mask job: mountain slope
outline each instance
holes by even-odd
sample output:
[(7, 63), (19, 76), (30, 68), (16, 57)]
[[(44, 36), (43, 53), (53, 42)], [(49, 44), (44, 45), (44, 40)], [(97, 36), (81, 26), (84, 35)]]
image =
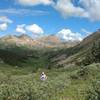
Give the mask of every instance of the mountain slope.
[[(83, 61), (87, 57), (87, 55), (90, 55), (90, 58), (93, 58), (94, 57), (94, 55), (90, 55), (90, 51), (92, 53), (93, 52), (93, 48), (96, 49), (98, 48), (98, 54), (96, 53), (95, 54), (97, 54), (96, 56), (99, 56), (98, 59), (100, 59), (100, 54), (99, 53), (100, 52), (100, 31), (99, 30), (93, 33), (94, 33), (87, 37), (81, 42), (78, 45), (75, 46), (67, 49), (63, 49), (61, 51), (58, 51), (58, 53), (56, 52), (54, 57), (52, 57), (52, 59), (51, 59), (54, 64), (59, 66), (59, 65), (67, 65), (68, 64), (74, 63), (75, 65), (76, 63), (82, 63)], [(93, 45), (95, 44), (95, 45), (98, 45), (98, 47), (95, 46), (94, 48)], [(63, 54), (65, 57), (62, 59)], [(90, 63), (93, 63), (94, 61)], [(97, 52), (96, 50), (94, 51)]]

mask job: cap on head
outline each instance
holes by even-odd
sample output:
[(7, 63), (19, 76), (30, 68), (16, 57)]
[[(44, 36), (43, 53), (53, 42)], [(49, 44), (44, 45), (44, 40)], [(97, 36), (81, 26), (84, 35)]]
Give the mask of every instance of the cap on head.
[(44, 72), (41, 73), (44, 74)]

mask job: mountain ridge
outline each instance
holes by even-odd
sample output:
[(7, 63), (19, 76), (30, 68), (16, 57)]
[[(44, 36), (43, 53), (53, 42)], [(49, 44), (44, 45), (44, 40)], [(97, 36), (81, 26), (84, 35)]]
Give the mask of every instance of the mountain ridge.
[(66, 42), (62, 41), (61, 39), (56, 36), (48, 35), (50, 36), (44, 36), (40, 38), (34, 39), (29, 36), (26, 34), (21, 34), (20, 36), (12, 35), (5, 36), (0, 38), (0, 42), (5, 44), (9, 46), (9, 44), (15, 44), (17, 46), (26, 46), (31, 47), (44, 48), (48, 48), (63, 47), (67, 47), (65, 48), (71, 47), (79, 43), (79, 41), (75, 41), (71, 42), (72, 41)]

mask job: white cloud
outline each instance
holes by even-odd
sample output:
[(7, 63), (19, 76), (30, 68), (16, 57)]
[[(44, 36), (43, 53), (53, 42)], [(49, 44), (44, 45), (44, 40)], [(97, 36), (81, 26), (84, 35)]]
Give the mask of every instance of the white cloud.
[(0, 31), (4, 31), (7, 30), (9, 24), (13, 23), (14, 22), (7, 17), (5, 16), (0, 16)]
[(68, 17), (80, 17), (87, 18), (94, 21), (100, 21), (100, 12), (98, 11), (100, 8), (100, 0), (81, 0), (77, 1), (77, 4), (79, 5), (75, 6), (75, 3), (74, 5), (73, 0), (58, 0), (56, 4), (55, 3), (54, 8), (60, 12), (65, 18)]
[(73, 32), (69, 29), (63, 29), (57, 33), (57, 36), (61, 39), (67, 41), (81, 41), (83, 39), (81, 34), (79, 33), (75, 33)]
[[(18, 4), (33, 6), (41, 4), (44, 5), (49, 5), (51, 6), (61, 13), (65, 18), (70, 17), (78, 17), (87, 18), (94, 21), (100, 21), (100, 12), (98, 11), (100, 8), (100, 0), (78, 0), (74, 2), (74, 0), (57, 0), (55, 3), (54, 0), (21, 0), (17, 0), (16, 1), (20, 3)], [(76, 7), (75, 2), (77, 2), (77, 6)], [(33, 14), (35, 13), (30, 13)]]
[(3, 23), (13, 23), (13, 21), (12, 20), (5, 16), (0, 16), (0, 22)]
[(100, 10), (99, 12), (100, 8), (100, 0), (80, 0), (80, 4), (82, 5), (86, 12), (88, 12), (88, 16), (90, 19), (96, 21), (94, 20), (100, 21)]
[(1, 24), (0, 25), (0, 31), (5, 31), (6, 30), (8, 26), (7, 23), (3, 23)]
[(43, 30), (41, 27), (36, 24), (29, 25), (23, 24), (21, 25), (17, 25), (16, 30), (17, 34), (18, 33), (28, 34), (31, 33), (31, 35), (33, 38), (37, 38), (41, 36), (43, 36), (44, 31)]
[(36, 24), (31, 24), (33, 25), (28, 25), (26, 26), (26, 30), (33, 33), (34, 34), (38, 35), (39, 34), (43, 34), (44, 32), (42, 28)]
[(17, 0), (20, 4), (25, 5), (33, 6), (36, 5), (41, 4), (45, 5), (49, 5), (53, 3), (53, 1), (51, 0)]
[(83, 8), (76, 6), (78, 7), (74, 6), (74, 3), (73, 5), (72, 0), (58, 0), (57, 3), (54, 8), (60, 12), (64, 17), (69, 17), (73, 16), (80, 17), (88, 17), (88, 13), (86, 12), (85, 11)]
[(26, 9), (19, 9), (11, 8), (9, 9), (0, 9), (0, 13), (2, 14), (6, 14), (17, 15), (24, 16), (22, 15), (27, 16), (31, 16), (29, 15), (33, 16), (37, 16), (40, 15), (38, 16), (43, 15), (47, 15), (48, 13), (48, 12), (40, 10), (36, 10)]
[(25, 24), (21, 24), (23, 25), (17, 25), (16, 32), (20, 33), (24, 33), (25, 35), (26, 31), (24, 28), (25, 28)]

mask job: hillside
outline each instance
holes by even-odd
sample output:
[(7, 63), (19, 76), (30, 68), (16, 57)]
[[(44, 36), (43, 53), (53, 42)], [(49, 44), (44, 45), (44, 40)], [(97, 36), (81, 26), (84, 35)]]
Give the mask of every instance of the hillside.
[(100, 30), (97, 31), (93, 33), (87, 37), (80, 43), (79, 44), (78, 46), (82, 46), (82, 47), (91, 45), (92, 43), (100, 39)]
[[(91, 58), (95, 57), (94, 56), (94, 55), (91, 55), (89, 54), (93, 52), (94, 52), (93, 49), (95, 49), (95, 53), (96, 54), (97, 54), (96, 57), (97, 55), (99, 60), (100, 58), (100, 52), (99, 54), (100, 50), (100, 30), (97, 31), (93, 33), (89, 36), (84, 39), (84, 40), (77, 45), (73, 47), (67, 49), (63, 49), (57, 52), (56, 51), (55, 57), (52, 58), (52, 61), (59, 66), (60, 65), (64, 65), (72, 63), (75, 64), (75, 63), (79, 63), (83, 62), (84, 59), (85, 61), (86, 56), (89, 55), (90, 55), (90, 57)], [(96, 62), (94, 61), (98, 58), (94, 58), (96, 59), (90, 63)], [(98, 54), (96, 53), (98, 52)], [(64, 56), (66, 57), (63, 57)]]

